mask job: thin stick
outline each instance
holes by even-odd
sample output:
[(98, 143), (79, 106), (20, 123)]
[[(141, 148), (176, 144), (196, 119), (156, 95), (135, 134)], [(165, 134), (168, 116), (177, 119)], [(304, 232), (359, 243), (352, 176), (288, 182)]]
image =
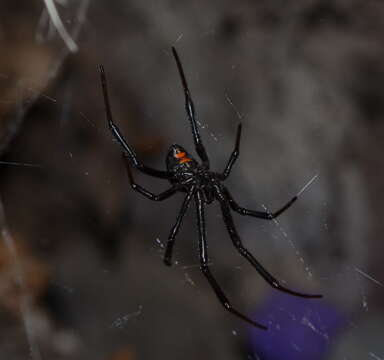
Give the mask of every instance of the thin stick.
[(13, 261), (12, 270), (15, 283), (20, 290), (20, 308), (27, 339), (30, 348), (30, 352), (32, 360), (41, 360), (42, 358), (38, 344), (33, 333), (32, 319), (31, 318), (30, 296), (25, 285), (22, 265), (18, 256), (14, 240), (8, 229), (3, 204), (0, 197), (0, 232), (5, 245), (9, 252)]
[(76, 52), (78, 51), (78, 47), (74, 40), (72, 38), (67, 31), (59, 15), (55, 5), (54, 0), (44, 0), (44, 2), (51, 20), (56, 29), (66, 45), (71, 52)]

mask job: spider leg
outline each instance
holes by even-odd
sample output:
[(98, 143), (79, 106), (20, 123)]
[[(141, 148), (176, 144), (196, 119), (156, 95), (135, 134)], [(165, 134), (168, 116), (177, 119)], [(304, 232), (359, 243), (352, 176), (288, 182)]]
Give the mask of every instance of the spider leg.
[(298, 198), (297, 194), (283, 206), (275, 212), (259, 211), (247, 209), (239, 206), (232, 196), (225, 187), (223, 191), (228, 201), (231, 208), (238, 213), (245, 216), (250, 216), (267, 220), (272, 220), (276, 218), (281, 214), (287, 210)]
[(242, 124), (241, 123), (238, 125), (237, 132), (236, 141), (234, 149), (222, 174), (220, 174), (220, 180), (224, 180), (229, 176), (233, 166), (239, 155), (239, 149), (241, 137)]
[(187, 83), (180, 59), (175, 48), (172, 46), (172, 52), (176, 62), (182, 83), (183, 88), (185, 96), (185, 106), (188, 118), (190, 122), (196, 150), (197, 153), (203, 162), (203, 164), (208, 170), (209, 166), (209, 160), (204, 146), (201, 139), (198, 128), (195, 115), (195, 110), (194, 106)]
[(280, 285), (276, 278), (273, 277), (254, 257), (243, 245), (235, 227), (228, 203), (224, 193), (223, 195), (220, 190), (216, 189), (217, 199), (219, 200), (221, 207), (225, 224), (229, 234), (232, 240), (233, 244), (240, 254), (251, 264), (270, 286), (278, 290), (298, 297), (309, 298), (321, 298), (323, 295), (316, 295), (308, 294), (297, 292)]
[(134, 181), (132, 172), (130, 166), (129, 159), (127, 159), (127, 157), (129, 155), (123, 154), (123, 156), (128, 176), (129, 181), (132, 188), (134, 190), (138, 192), (147, 198), (154, 201), (161, 201), (166, 199), (175, 194), (179, 187), (173, 186), (170, 188), (159, 194), (154, 194), (138, 184)]
[(124, 138), (116, 124), (113, 121), (112, 112), (109, 99), (107, 83), (104, 67), (101, 65), (99, 65), (100, 76), (105, 106), (106, 115), (109, 127), (111, 129), (112, 133), (115, 138), (125, 150), (126, 154), (134, 167), (140, 171), (148, 175), (159, 178), (168, 179), (170, 178), (168, 172), (155, 169), (145, 166), (142, 162), (137, 159), (137, 156), (132, 148), (128, 144)]
[(177, 217), (176, 223), (175, 223), (170, 232), (167, 243), (164, 258), (164, 260), (163, 260), (166, 265), (171, 266), (172, 264), (172, 260), (171, 262), (172, 256), (174, 243), (181, 224), (184, 216), (188, 209), (190, 204), (191, 199), (195, 191), (195, 187), (193, 186), (188, 192), (187, 196), (185, 198), (181, 208)]
[(202, 199), (201, 193), (197, 190), (195, 197), (197, 212), (198, 223), (199, 241), (200, 267), (203, 274), (207, 279), (215, 293), (220, 302), (226, 310), (245, 321), (254, 326), (266, 330), (267, 327), (252, 320), (247, 317), (233, 308), (226, 296), (213, 276), (210, 271), (208, 263), (207, 245), (206, 238), (205, 224), (204, 215), (204, 205)]

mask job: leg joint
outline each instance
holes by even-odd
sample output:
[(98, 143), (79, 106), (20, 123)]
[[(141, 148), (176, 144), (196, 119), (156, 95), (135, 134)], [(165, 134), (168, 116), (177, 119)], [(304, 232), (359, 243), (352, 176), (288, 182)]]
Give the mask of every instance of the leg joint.
[(223, 305), (226, 310), (230, 311), (232, 310), (232, 306), (228, 301), (224, 301), (226, 302), (223, 302)]

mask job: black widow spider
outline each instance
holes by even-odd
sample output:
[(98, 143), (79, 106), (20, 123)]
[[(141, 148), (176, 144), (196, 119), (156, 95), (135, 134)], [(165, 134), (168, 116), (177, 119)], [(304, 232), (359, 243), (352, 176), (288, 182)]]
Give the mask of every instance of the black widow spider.
[[(244, 246), (238, 234), (233, 221), (231, 210), (235, 211), (242, 215), (251, 216), (266, 220), (274, 219), (290, 207), (297, 199), (301, 192), (296, 195), (280, 209), (272, 213), (246, 209), (238, 205), (222, 182), (229, 176), (235, 162), (239, 155), (239, 149), (242, 125), (238, 124), (235, 147), (223, 172), (217, 173), (210, 170), (208, 155), (202, 142), (196, 120), (194, 107), (181, 62), (175, 48), (172, 46), (172, 52), (176, 62), (184, 91), (187, 116), (190, 123), (196, 151), (202, 161), (201, 165), (181, 146), (177, 144), (171, 145), (166, 158), (166, 172), (145, 166), (137, 157), (134, 151), (125, 140), (118, 127), (113, 122), (107, 87), (107, 82), (103, 65), (99, 66), (107, 120), (113, 135), (124, 149), (123, 155), (131, 187), (147, 198), (154, 201), (161, 201), (170, 197), (179, 191), (186, 193), (185, 198), (176, 221), (169, 234), (164, 257), (164, 264), (172, 266), (172, 254), (176, 236), (178, 232), (184, 216), (193, 197), (196, 206), (198, 227), (199, 245), (200, 269), (207, 279), (219, 300), (226, 310), (254, 326), (266, 330), (267, 327), (252, 320), (235, 309), (231, 304), (210, 271), (208, 259), (204, 212), (205, 205), (217, 200), (220, 205), (227, 230), (237, 251), (251, 264), (270, 286), (280, 291), (296, 296), (306, 298), (321, 298), (323, 295), (310, 295), (291, 290), (281, 285), (255, 258)], [(129, 165), (148, 175), (170, 181), (172, 185), (169, 189), (157, 195), (144, 188), (135, 182)]]

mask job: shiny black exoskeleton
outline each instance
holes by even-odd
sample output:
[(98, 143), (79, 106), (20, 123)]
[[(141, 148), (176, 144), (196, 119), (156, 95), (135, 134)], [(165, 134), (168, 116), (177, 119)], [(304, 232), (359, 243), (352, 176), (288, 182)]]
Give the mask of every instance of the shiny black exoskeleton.
[(214, 185), (218, 186), (219, 175), (208, 170), (204, 164), (200, 164), (181, 146), (173, 143), (168, 152), (166, 164), (167, 170), (170, 175), (169, 179), (172, 185), (180, 187), (180, 191), (188, 192), (191, 186), (193, 186), (201, 192), (204, 203), (209, 204), (214, 200)]
[[(233, 221), (231, 210), (240, 214), (267, 220), (272, 220), (289, 208), (297, 199), (299, 194), (295, 196), (279, 210), (273, 213), (246, 209), (238, 205), (222, 182), (228, 177), (235, 162), (238, 157), (241, 134), (241, 124), (238, 125), (236, 143), (225, 168), (221, 174), (210, 171), (209, 159), (201, 140), (195, 116), (194, 106), (178, 54), (175, 48), (171, 48), (176, 62), (184, 90), (186, 111), (191, 128), (196, 152), (201, 159), (201, 163), (197, 162), (184, 148), (179, 145), (175, 144), (170, 147), (166, 160), (166, 171), (159, 170), (148, 167), (139, 161), (134, 151), (124, 139), (119, 129), (113, 122), (104, 68), (100, 66), (101, 80), (108, 123), (113, 135), (123, 148), (125, 163), (130, 183), (134, 190), (151, 200), (160, 201), (168, 198), (179, 191), (187, 193), (185, 197), (176, 221), (169, 235), (164, 256), (164, 263), (172, 266), (172, 255), (175, 239), (183, 219), (192, 199), (194, 199), (197, 211), (198, 223), (200, 269), (209, 282), (219, 300), (225, 309), (249, 323), (261, 329), (268, 329), (264, 325), (257, 323), (234, 309), (212, 274), (209, 266), (204, 215), (204, 207), (215, 199), (219, 202), (227, 230), (235, 248), (258, 272), (270, 286), (278, 290), (295, 296), (307, 298), (319, 298), (323, 295), (310, 295), (291, 290), (281, 285), (254, 257), (244, 246), (238, 234)], [(148, 175), (155, 177), (169, 180), (172, 186), (168, 190), (156, 195), (139, 185), (135, 182), (130, 168), (131, 166)]]

